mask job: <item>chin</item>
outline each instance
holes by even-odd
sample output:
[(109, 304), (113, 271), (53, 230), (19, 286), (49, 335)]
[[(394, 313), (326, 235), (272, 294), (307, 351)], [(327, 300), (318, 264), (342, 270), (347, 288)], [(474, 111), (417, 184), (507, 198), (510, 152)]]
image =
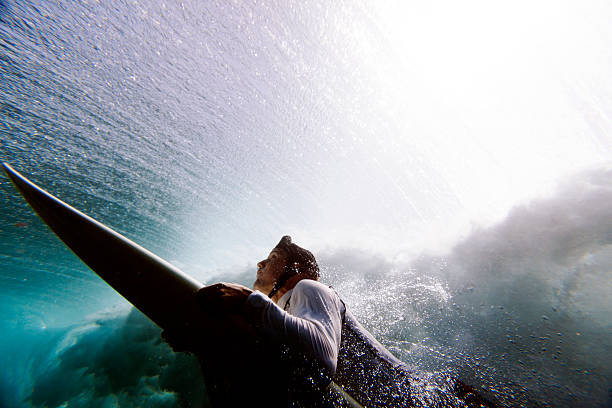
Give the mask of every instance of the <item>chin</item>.
[(271, 285), (266, 285), (259, 281), (255, 281), (254, 285), (253, 286), (253, 290), (257, 290), (266, 295), (271, 291), (273, 286)]
[(253, 285), (253, 290), (258, 290), (263, 292), (262, 283), (259, 279), (256, 279), (256, 280)]

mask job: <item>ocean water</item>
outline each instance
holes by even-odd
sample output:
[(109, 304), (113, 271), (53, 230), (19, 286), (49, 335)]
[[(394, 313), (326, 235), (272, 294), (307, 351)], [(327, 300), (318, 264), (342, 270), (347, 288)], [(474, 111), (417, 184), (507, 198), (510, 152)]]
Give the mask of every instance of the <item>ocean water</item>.
[[(612, 163), (612, 67), (610, 5), (601, 0), (587, 4), (464, 2), (395, 3), (306, 1), (298, 2), (29, 1), (0, 1), (0, 157), (44, 188), (205, 282), (223, 280), (252, 285), (256, 265), (285, 233), (317, 255), (325, 282), (334, 286), (358, 320), (397, 356), (432, 379), (447, 373), (460, 378), (502, 406), (557, 407), (612, 407)], [(0, 177), (0, 363), (0, 407), (199, 406), (207, 404), (199, 367), (191, 357), (173, 353), (159, 338), (159, 330), (82, 264), (29, 209), (6, 177)]]

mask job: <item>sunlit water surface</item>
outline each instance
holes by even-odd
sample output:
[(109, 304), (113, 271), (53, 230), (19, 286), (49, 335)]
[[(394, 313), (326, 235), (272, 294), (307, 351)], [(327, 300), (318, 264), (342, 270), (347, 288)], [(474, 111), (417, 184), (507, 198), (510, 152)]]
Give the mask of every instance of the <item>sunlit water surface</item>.
[[(611, 406), (612, 289), (612, 90), (611, 5), (606, 2), (444, 2), (411, 3), (349, 2), (199, 2), (123, 1), (37, 2), (1, 0), (0, 5), (0, 158), (76, 207), (107, 224), (205, 282), (222, 279), (251, 284), (256, 264), (285, 233), (316, 253), (326, 282), (334, 286), (359, 320), (396, 355), (422, 372), (457, 376), (503, 406)], [(159, 338), (159, 331), (95, 276), (54, 237), (21, 200), (7, 178), (0, 179), (0, 227), (0, 363), (0, 406), (194, 406), (206, 401), (196, 363), (182, 354), (174, 354)]]

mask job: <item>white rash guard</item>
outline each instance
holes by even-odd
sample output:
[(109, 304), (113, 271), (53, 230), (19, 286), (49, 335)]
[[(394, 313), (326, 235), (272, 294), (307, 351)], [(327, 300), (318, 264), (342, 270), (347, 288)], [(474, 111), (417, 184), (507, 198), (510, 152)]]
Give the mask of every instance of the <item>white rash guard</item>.
[(258, 291), (254, 291), (247, 299), (245, 305), (245, 311), (255, 326), (266, 334), (284, 340), (289, 344), (297, 347), (308, 355), (314, 357), (319, 362), (332, 374), (336, 372), (337, 360), (341, 341), (342, 319), (344, 306), (335, 291), (317, 281), (305, 279), (298, 282), (294, 288), (283, 295), (276, 305), (269, 297)]

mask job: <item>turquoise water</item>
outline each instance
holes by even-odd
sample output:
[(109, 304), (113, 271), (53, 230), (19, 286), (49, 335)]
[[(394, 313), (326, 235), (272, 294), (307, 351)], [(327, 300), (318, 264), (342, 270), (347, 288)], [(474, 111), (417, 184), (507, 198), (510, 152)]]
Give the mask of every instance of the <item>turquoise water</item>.
[[(312, 250), (320, 261), (325, 281), (335, 287), (360, 321), (400, 358), (424, 373), (456, 375), (504, 406), (610, 406), (612, 252), (611, 87), (607, 78), (612, 59), (607, 48), (609, 7), (603, 4), (549, 14), (548, 30), (529, 32), (540, 10), (533, 10), (521, 31), (502, 34), (491, 27), (508, 25), (485, 7), (479, 23), (457, 25), (463, 10), (427, 9), (382, 10), (374, 3), (277, 2), (77, 2), (69, 3), (0, 1), (0, 157), (49, 191), (203, 281), (232, 280), (251, 285), (256, 264), (285, 233)], [(0, 406), (198, 406), (205, 398), (198, 369), (192, 359), (171, 352), (151, 325), (69, 252), (28, 208), (5, 176), (0, 179), (0, 328), (5, 335), (0, 339)], [(392, 25), (404, 12), (408, 27)], [(534, 37), (521, 44), (512, 42), (526, 33)], [(576, 29), (570, 37), (562, 30), (569, 24)], [(444, 26), (453, 26), (453, 35), (443, 33)], [(464, 45), (478, 43), (478, 53)]]

